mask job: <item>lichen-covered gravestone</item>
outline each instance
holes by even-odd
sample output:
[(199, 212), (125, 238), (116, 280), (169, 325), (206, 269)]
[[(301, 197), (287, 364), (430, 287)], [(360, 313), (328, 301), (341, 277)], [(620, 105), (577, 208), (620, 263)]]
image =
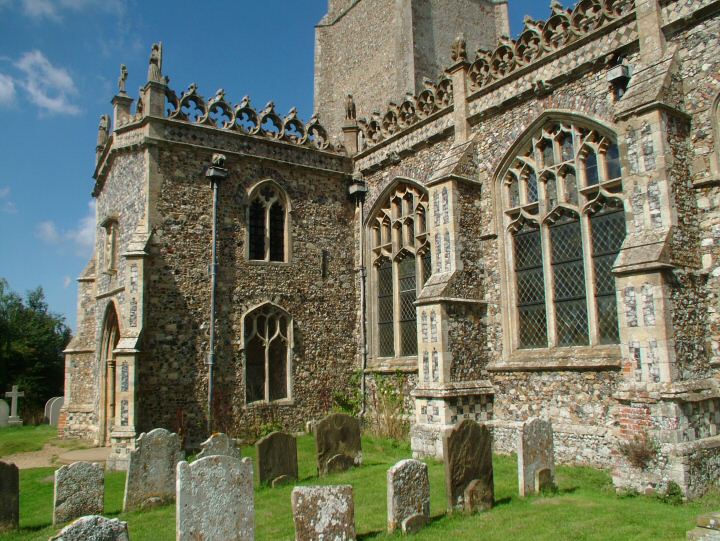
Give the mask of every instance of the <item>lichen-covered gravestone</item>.
[(204, 458), (210, 456), (222, 455), (229, 456), (239, 459), (241, 458), (241, 449), (238, 441), (223, 433), (216, 433), (212, 435), (204, 442), (201, 445), (202, 450), (197, 456), (198, 459)]
[(492, 438), (486, 426), (482, 426), (471, 420), (464, 420), (457, 427), (445, 434), (443, 441), (443, 452), (445, 463), (446, 491), (449, 508), (454, 509), (460, 508), (470, 512), (492, 508), (494, 500), (494, 490), (492, 456)]
[(191, 464), (184, 461), (179, 463), (177, 469), (177, 502), (176, 507), (177, 541), (254, 541), (254, 515), (253, 466), (250, 458), (240, 459), (225, 455), (214, 455), (197, 460)]
[(161, 428), (146, 433), (142, 433), (136, 443), (137, 449), (131, 452), (126, 480), (123, 510), (127, 512), (135, 509), (167, 503), (175, 500), (175, 476), (177, 464), (184, 459), (184, 454), (181, 448), (178, 435)]
[(259, 477), (260, 484), (271, 484), (275, 485), (285, 482), (298, 479), (297, 444), (294, 436), (280, 432), (274, 432), (256, 442)]
[(86, 462), (76, 462), (68, 466), (64, 466), (55, 471), (53, 522), (54, 526), (88, 515), (98, 515), (104, 513), (104, 468), (101, 464)]
[(344, 414), (336, 413), (326, 417), (317, 424), (315, 433), (316, 439), (318, 470), (320, 475), (340, 472), (362, 463), (361, 439), (360, 422), (353, 417)]
[(9, 426), (9, 417), (10, 409), (8, 404), (4, 400), (0, 399), (0, 428)]
[(548, 420), (534, 418), (522, 424), (518, 441), (518, 471), (520, 496), (525, 496), (547, 490), (552, 490), (555, 486), (555, 475), (554, 452), (552, 423)]
[(19, 524), (19, 470), (15, 464), (0, 461), (0, 533), (11, 530), (17, 529)]
[(430, 516), (430, 490), (427, 464), (413, 459), (407, 459), (399, 462), (387, 471), (387, 496), (388, 518), (388, 530), (391, 534), (400, 527), (404, 533), (413, 533), (426, 524)]
[(80, 518), (62, 529), (60, 533), (49, 540), (51, 541), (129, 541), (129, 536), (126, 522), (119, 521), (118, 519), (110, 519), (100, 516), (93, 515)]
[(354, 509), (353, 492), (352, 485), (332, 485), (330, 486), (310, 486), (294, 487), (291, 498), (296, 541), (349, 541), (355, 539)]

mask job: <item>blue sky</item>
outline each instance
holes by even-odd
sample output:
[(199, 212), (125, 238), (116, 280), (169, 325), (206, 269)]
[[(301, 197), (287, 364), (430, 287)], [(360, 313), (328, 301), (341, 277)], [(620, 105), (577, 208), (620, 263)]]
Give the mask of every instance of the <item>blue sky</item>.
[[(134, 96), (145, 80), (150, 44), (162, 40), (164, 48), (164, 70), (177, 93), (196, 81), (201, 94), (210, 97), (222, 86), (233, 103), (248, 94), (257, 107), (272, 99), (282, 115), (295, 105), (305, 121), (312, 115), (314, 28), (325, 12), (328, 0), (206, 0), (202, 2), (183, 0), (0, 0), (0, 276), (8, 280), (12, 289), (22, 294), (39, 285), (44, 288), (51, 310), (65, 315), (71, 327), (76, 323), (76, 279), (91, 255), (94, 232), (94, 212), (90, 195), (99, 115), (111, 113), (110, 101), (115, 93), (120, 63), (128, 65), (128, 92)], [(545, 19), (549, 12), (549, 1), (509, 0), (513, 34), (520, 31), (524, 14)]]

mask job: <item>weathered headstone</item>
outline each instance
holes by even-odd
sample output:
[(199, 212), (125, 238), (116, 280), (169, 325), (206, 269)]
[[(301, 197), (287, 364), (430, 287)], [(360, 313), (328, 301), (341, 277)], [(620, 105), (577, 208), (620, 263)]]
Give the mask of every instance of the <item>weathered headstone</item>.
[(68, 466), (64, 466), (55, 471), (53, 523), (55, 526), (88, 515), (101, 515), (104, 511), (104, 468), (101, 464), (86, 462), (76, 462)]
[(80, 518), (65, 527), (56, 536), (51, 538), (50, 541), (129, 541), (129, 537), (127, 523), (123, 522), (118, 519), (108, 519), (104, 517), (94, 515)]
[(294, 488), (291, 497), (296, 541), (315, 541), (319, 540), (346, 541), (355, 540), (355, 534), (353, 490), (351, 485), (303, 486)]
[(56, 397), (51, 397), (46, 403), (44, 407), (44, 416), (43, 421), (47, 423), (48, 421), (49, 423), (49, 412), (50, 406), (52, 402)]
[(527, 496), (531, 494), (554, 488), (555, 484), (555, 472), (553, 434), (551, 421), (535, 418), (527, 421), (522, 425), (518, 440), (518, 471), (520, 496)]
[[(425, 463), (412, 459), (407, 459), (399, 462), (387, 471), (387, 497), (388, 519), (388, 531), (391, 533), (402, 527), (405, 522), (415, 531), (428, 522), (430, 515), (430, 494), (428, 468)], [(417, 515), (418, 516), (410, 521), (407, 520)]]
[(127, 512), (135, 509), (162, 504), (174, 501), (175, 497), (175, 476), (177, 464), (184, 459), (184, 454), (181, 449), (179, 436), (159, 427), (148, 433), (142, 433), (136, 443), (137, 449), (131, 452), (126, 480), (123, 510)]
[(8, 404), (4, 400), (0, 399), (0, 428), (9, 426), (9, 414), (10, 410)]
[(358, 467), (362, 462), (360, 422), (353, 417), (339, 413), (334, 413), (326, 417), (317, 424), (315, 432), (317, 452), (318, 471), (320, 475), (345, 471), (354, 465)]
[(50, 406), (49, 413), (49, 422), (50, 426), (57, 427), (59, 422), (60, 411), (64, 404), (64, 397), (58, 397), (53, 400)]
[(0, 533), (11, 530), (17, 529), (19, 524), (19, 470), (15, 464), (0, 461)]
[(250, 458), (240, 459), (225, 455), (213, 455), (198, 460), (190, 464), (182, 460), (177, 466), (177, 502), (176, 507), (177, 541), (254, 541), (254, 513), (253, 466)]
[(24, 392), (18, 392), (18, 385), (13, 385), (12, 390), (5, 393), (5, 397), (11, 399), (11, 403), (10, 414), (8, 421), (9, 426), (20, 426), (24, 423), (18, 414), (18, 399), (24, 396)]
[(456, 427), (444, 435), (443, 442), (443, 453), (445, 462), (446, 490), (449, 508), (454, 509), (462, 508), (469, 512), (492, 507), (494, 494), (492, 455), (492, 438), (486, 426), (482, 426), (471, 420), (464, 420)]
[(227, 435), (223, 433), (214, 433), (206, 441), (201, 444), (202, 450), (198, 453), (197, 458), (199, 459), (211, 456), (221, 455), (233, 457), (239, 459), (241, 458), (241, 451), (239, 443), (236, 439), (231, 438)]
[(284, 478), (285, 483), (298, 478), (297, 444), (294, 436), (280, 432), (273, 432), (256, 443), (259, 478), (260, 484), (280, 484), (280, 479)]

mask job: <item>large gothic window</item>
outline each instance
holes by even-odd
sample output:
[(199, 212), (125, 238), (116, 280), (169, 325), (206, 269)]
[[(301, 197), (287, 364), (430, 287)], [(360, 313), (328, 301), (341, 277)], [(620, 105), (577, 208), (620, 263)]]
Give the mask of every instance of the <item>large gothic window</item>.
[(625, 236), (625, 220), (622, 201), (622, 175), (618, 147), (610, 134), (570, 123), (550, 121), (531, 136), (521, 152), (514, 157), (502, 177), (502, 201), (507, 232), (509, 268), (512, 272), (510, 291), (514, 307), (514, 346), (520, 349), (616, 344), (619, 340), (615, 285), (612, 268)]
[(275, 186), (268, 182), (259, 188), (250, 202), (248, 221), (248, 256), (251, 261), (263, 261), (282, 262), (287, 261), (287, 254), (288, 218), (286, 196)]
[(244, 319), (246, 404), (261, 401), (268, 402), (290, 398), (291, 352), (292, 348), (292, 320), (288, 314), (275, 306), (267, 304), (260, 307), (247, 314)]
[(372, 264), (372, 295), (374, 308), (371, 312), (375, 337), (374, 352), (377, 357), (398, 357), (417, 355), (417, 329), (415, 301), (420, 290), (431, 274), (431, 259), (429, 239), (427, 232), (428, 199), (426, 193), (419, 188), (402, 183), (387, 198), (369, 222)]

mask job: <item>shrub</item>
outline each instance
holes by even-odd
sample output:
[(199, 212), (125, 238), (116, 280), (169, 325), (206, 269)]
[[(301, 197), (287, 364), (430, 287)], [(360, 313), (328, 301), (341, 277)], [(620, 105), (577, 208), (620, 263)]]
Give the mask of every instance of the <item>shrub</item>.
[(372, 405), (373, 415), (371, 421), (371, 431), (375, 436), (399, 440), (407, 440), (409, 433), (409, 422), (405, 414), (405, 394), (404, 387), (405, 379), (402, 374), (396, 374), (392, 376), (377, 376), (375, 381), (376, 387), (372, 394)]
[(673, 481), (669, 481), (666, 489), (664, 493), (658, 495), (658, 499), (665, 503), (675, 505), (681, 505), (684, 501), (684, 496), (682, 490), (678, 484)]
[(657, 443), (645, 433), (635, 436), (632, 440), (619, 444), (619, 451), (627, 460), (631, 465), (639, 469), (645, 469), (648, 464), (657, 456)]

